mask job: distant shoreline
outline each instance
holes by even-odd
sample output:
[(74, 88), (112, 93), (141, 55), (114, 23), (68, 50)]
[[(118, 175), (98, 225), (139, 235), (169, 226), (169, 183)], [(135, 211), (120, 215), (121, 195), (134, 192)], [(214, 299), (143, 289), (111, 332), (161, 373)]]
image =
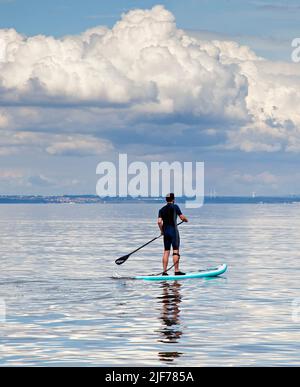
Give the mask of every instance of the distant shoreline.
[[(131, 203), (159, 203), (164, 201), (164, 198), (160, 197), (154, 198), (133, 198), (129, 197), (125, 198), (103, 198), (93, 195), (65, 195), (57, 196), (13, 195), (0, 195), (0, 204), (97, 204), (116, 203), (114, 204)], [(215, 197), (205, 196), (205, 204), (285, 204), (300, 203), (300, 196), (259, 196), (255, 197), (233, 196), (219, 196)], [(188, 198), (183, 197), (177, 199), (177, 203), (184, 203)]]

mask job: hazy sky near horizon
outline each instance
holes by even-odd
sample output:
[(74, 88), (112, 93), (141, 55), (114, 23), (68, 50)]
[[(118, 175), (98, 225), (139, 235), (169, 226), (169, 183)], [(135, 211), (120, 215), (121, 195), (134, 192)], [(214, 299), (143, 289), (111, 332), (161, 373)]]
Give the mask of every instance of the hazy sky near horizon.
[(300, 36), (299, 26), (300, 8), (299, 1), (238, 0), (219, 0), (119, 1), (101, 2), (94, 0), (77, 1), (65, 0), (46, 2), (34, 0), (0, 0), (0, 194), (33, 194), (94, 193), (97, 178), (95, 172), (98, 161), (117, 160), (118, 153), (127, 153), (131, 161), (204, 161), (206, 173), (206, 193), (213, 189), (222, 195), (273, 194), (300, 193), (300, 173), (297, 169), (300, 159), (300, 63), (292, 63), (292, 40)]

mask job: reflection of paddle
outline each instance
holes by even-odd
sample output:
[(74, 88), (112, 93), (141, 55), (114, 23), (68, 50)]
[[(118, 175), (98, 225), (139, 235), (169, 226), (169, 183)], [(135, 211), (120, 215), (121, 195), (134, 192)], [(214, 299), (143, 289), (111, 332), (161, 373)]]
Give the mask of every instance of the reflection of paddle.
[[(129, 257), (138, 251), (150, 244), (161, 237), (162, 235), (162, 234), (157, 237), (156, 237), (150, 241), (140, 247), (129, 254), (126, 255), (122, 257), (117, 259), (115, 262), (117, 265), (121, 265), (127, 261)], [(178, 226), (180, 225), (184, 222), (180, 222), (180, 223), (176, 225)]]

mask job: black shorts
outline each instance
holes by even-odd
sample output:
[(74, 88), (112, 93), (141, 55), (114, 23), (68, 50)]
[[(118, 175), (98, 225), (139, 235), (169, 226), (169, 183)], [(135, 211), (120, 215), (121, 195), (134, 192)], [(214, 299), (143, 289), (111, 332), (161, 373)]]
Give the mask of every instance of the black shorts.
[(173, 250), (179, 250), (180, 244), (180, 238), (178, 230), (174, 227), (172, 226), (168, 226), (164, 231), (164, 247), (166, 251), (170, 251), (172, 245)]

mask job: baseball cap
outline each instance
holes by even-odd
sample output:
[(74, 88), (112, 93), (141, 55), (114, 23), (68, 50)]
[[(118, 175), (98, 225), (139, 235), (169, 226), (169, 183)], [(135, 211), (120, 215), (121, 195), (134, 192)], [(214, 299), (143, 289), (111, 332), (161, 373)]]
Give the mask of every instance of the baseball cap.
[(174, 193), (170, 193), (166, 195), (166, 200), (167, 202), (171, 202), (171, 201), (175, 200), (175, 196)]

